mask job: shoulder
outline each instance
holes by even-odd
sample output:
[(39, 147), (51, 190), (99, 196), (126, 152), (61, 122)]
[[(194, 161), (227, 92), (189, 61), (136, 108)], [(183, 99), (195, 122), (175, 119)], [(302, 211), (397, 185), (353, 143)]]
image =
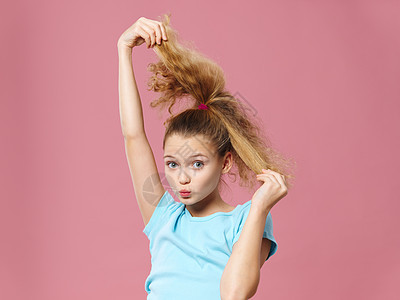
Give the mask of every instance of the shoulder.
[(169, 221), (171, 221), (179, 215), (183, 209), (183, 205), (181, 202), (175, 201), (170, 192), (167, 189), (158, 202), (154, 211), (149, 221), (143, 230), (143, 231), (150, 239), (153, 232), (157, 232), (162, 227)]
[[(239, 233), (243, 227), (246, 221), (250, 211), (251, 207), (251, 200), (250, 200), (239, 206), (236, 213), (235, 214), (234, 227), (234, 231), (235, 233)], [(271, 232), (273, 228), (271, 212), (270, 210), (267, 215), (266, 220), (264, 231), (264, 235), (266, 235), (266, 232)]]
[(244, 224), (241, 224), (245, 221), (249, 213), (251, 205), (251, 200), (237, 206), (237, 210), (235, 214), (234, 213), (235, 221), (235, 227), (236, 229), (242, 225)]
[(164, 198), (161, 204), (163, 206), (166, 211), (166, 215), (169, 216), (175, 212), (180, 208), (184, 208), (184, 204), (181, 202), (176, 201), (168, 190), (166, 190), (166, 191), (163, 198)]
[(248, 201), (242, 204), (238, 205), (237, 211), (237, 215), (240, 217), (246, 217), (248, 214), (250, 210), (251, 206), (251, 200)]

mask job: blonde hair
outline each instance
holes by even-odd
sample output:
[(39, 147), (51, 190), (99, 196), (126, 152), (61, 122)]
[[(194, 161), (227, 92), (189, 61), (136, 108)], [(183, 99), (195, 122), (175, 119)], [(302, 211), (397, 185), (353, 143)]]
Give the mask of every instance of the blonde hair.
[[(277, 151), (273, 149), (270, 142), (262, 130), (258, 120), (252, 117), (246, 104), (236, 99), (225, 87), (224, 72), (216, 63), (192, 47), (187, 46), (179, 40), (178, 32), (170, 26), (170, 15), (164, 14), (161, 21), (166, 28), (168, 40), (163, 40), (161, 45), (155, 44), (154, 50), (159, 59), (156, 63), (149, 63), (148, 69), (152, 74), (148, 82), (149, 89), (161, 94), (159, 98), (151, 102), (150, 106), (154, 108), (159, 106), (162, 111), (167, 105), (170, 116), (164, 123), (166, 129), (163, 141), (163, 150), (165, 145), (165, 141), (171, 134), (178, 134), (184, 137), (194, 137), (200, 134), (210, 139), (211, 143), (216, 146), (219, 157), (223, 157), (229, 150), (232, 154), (234, 163), (227, 175), (232, 175), (236, 178), (236, 172), (240, 178), (239, 185), (253, 190), (255, 183), (263, 183), (256, 180), (255, 175), (262, 173), (262, 169), (270, 169), (285, 176), (288, 189), (292, 186), (291, 181), (295, 177), (290, 171), (292, 161), (284, 157)], [(182, 98), (187, 97), (194, 101), (194, 106), (174, 115), (171, 109), (178, 99)], [(198, 104), (204, 104), (210, 109), (206, 110), (198, 109)], [(236, 166), (237, 172), (234, 171)]]

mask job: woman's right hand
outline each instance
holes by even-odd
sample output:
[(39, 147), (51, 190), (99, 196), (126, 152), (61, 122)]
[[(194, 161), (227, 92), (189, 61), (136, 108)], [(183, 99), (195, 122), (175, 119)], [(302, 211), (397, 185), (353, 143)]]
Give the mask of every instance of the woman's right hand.
[(165, 26), (161, 22), (149, 19), (142, 17), (140, 17), (137, 21), (124, 32), (120, 37), (118, 41), (118, 47), (125, 46), (131, 48), (138, 46), (146, 42), (148, 48), (153, 47), (157, 41), (157, 45), (161, 45), (162, 40), (167, 40), (167, 36)]

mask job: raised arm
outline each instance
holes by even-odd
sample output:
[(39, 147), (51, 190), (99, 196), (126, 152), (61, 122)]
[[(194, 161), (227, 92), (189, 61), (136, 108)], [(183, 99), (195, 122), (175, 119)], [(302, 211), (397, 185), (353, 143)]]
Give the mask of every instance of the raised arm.
[[(124, 137), (126, 155), (137, 201), (145, 226), (148, 223), (158, 203), (165, 191), (160, 179), (152, 150), (145, 133), (141, 101), (134, 75), (132, 60), (132, 56), (133, 48), (146, 42), (148, 46), (153, 46), (155, 42), (155, 36), (157, 33), (157, 43), (161, 37), (161, 23), (141, 17), (130, 27), (122, 34), (117, 43), (119, 60), (119, 105), (122, 133)], [(148, 181), (152, 185), (147, 185)]]
[(119, 67), (119, 107), (122, 133), (125, 138), (134, 138), (140, 136), (145, 135), (142, 106), (140, 97), (134, 74), (132, 62), (132, 55), (133, 49), (120, 44), (118, 45)]

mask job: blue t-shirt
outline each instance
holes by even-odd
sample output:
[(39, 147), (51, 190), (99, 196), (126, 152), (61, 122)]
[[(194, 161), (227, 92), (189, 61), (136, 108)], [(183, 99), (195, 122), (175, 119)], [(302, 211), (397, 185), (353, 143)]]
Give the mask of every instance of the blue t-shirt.
[[(151, 218), (143, 231), (150, 241), (149, 246), (151, 257), (151, 271), (145, 282), (145, 289), (148, 294), (147, 300), (175, 300), (220, 299), (220, 280), (224, 269), (232, 252), (233, 244), (238, 240), (246, 219), (249, 213), (251, 201), (238, 205), (232, 212), (217, 212), (205, 217), (192, 217), (184, 204), (174, 200), (170, 193), (166, 190), (159, 202)], [(273, 225), (270, 211), (267, 216), (263, 236), (271, 241), (271, 248), (267, 259), (277, 251), (277, 244), (273, 235)]]

